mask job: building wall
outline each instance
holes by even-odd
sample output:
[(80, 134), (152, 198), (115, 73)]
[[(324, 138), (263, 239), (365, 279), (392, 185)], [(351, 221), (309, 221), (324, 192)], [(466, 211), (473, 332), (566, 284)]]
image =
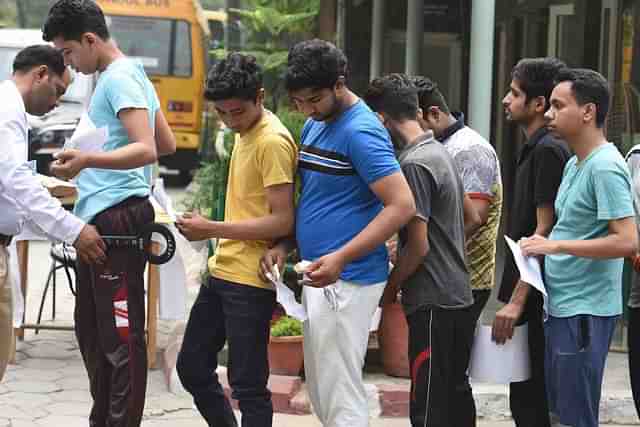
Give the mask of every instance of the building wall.
[[(438, 82), (453, 109), (466, 111), (469, 55), (470, 11), (470, 0), (425, 0), (424, 15), (424, 46), (421, 55), (421, 73)], [(345, 50), (351, 65), (350, 85), (358, 94), (365, 90), (369, 81), (371, 38), (372, 0), (355, 0), (350, 2), (347, 11), (347, 41)], [(407, 1), (386, 0), (383, 55), (383, 73), (404, 72), (405, 64)]]

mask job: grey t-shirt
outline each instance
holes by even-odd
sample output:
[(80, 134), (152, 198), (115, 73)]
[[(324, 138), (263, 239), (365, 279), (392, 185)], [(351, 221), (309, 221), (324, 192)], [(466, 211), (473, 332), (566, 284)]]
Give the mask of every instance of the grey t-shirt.
[[(638, 228), (640, 238), (640, 145), (636, 145), (628, 152), (626, 160), (630, 172), (632, 183), (632, 190), (636, 224)], [(640, 273), (633, 271), (631, 288), (628, 302), (628, 306), (632, 308), (640, 308)]]
[[(464, 189), (453, 159), (444, 147), (434, 139), (432, 132), (427, 132), (416, 141), (401, 152), (399, 158), (401, 168), (415, 198), (418, 218), (428, 222), (428, 232), (429, 252), (418, 269), (402, 286), (402, 304), (407, 315), (411, 314), (421, 307), (434, 306), (445, 308), (463, 308), (471, 305), (473, 301), (465, 259), (464, 217), (463, 206)], [(407, 240), (407, 228), (400, 229), (400, 257)]]

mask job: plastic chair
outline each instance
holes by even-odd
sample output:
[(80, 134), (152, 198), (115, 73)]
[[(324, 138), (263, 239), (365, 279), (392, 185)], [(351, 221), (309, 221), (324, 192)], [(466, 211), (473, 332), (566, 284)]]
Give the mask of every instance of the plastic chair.
[[(76, 253), (75, 248), (64, 243), (57, 243), (51, 245), (50, 255), (52, 262), (44, 289), (40, 305), (36, 325), (40, 324), (46, 298), (50, 285), (52, 285), (52, 320), (55, 320), (56, 310), (56, 272), (61, 268), (65, 269), (69, 287), (73, 295), (75, 295), (74, 282), (69, 273), (69, 269), (73, 269), (74, 279), (76, 276)], [(38, 334), (39, 329), (35, 327), (35, 333)]]

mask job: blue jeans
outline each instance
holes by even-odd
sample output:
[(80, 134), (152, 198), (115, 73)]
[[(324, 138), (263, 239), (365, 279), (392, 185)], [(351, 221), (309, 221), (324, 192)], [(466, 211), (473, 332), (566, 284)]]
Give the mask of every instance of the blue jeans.
[(618, 316), (603, 317), (587, 315), (578, 315), (573, 317), (561, 318), (550, 316), (545, 325), (546, 352), (545, 357), (545, 369), (549, 408), (550, 412), (559, 417), (560, 424), (576, 427), (598, 427), (599, 406), (605, 363), (613, 333)]
[(191, 311), (177, 363), (177, 371), (184, 388), (193, 395), (195, 404), (209, 426), (224, 427), (236, 427), (237, 423), (230, 404), (216, 375), (217, 355), (227, 341), (228, 347), (228, 376), (233, 398), (237, 400), (242, 414), (242, 425), (246, 427), (271, 427), (273, 414), (271, 394), (267, 387), (269, 372), (267, 349), (270, 331), (270, 322), (275, 305), (276, 296), (273, 291), (211, 278), (201, 289)]
[(640, 418), (640, 334), (640, 308), (629, 308), (628, 333), (628, 351), (630, 378), (632, 393), (637, 413)]

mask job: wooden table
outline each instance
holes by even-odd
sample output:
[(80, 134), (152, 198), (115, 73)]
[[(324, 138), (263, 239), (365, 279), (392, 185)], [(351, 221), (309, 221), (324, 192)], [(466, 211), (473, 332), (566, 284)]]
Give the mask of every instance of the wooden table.
[[(148, 366), (150, 370), (157, 366), (157, 336), (158, 314), (159, 286), (159, 266), (149, 263), (147, 271), (147, 317), (146, 321)], [(20, 284), (24, 299), (25, 308), (24, 312), (26, 316), (28, 281), (28, 271), (29, 241), (26, 240), (17, 242), (18, 262), (20, 270), (21, 283)], [(24, 329), (60, 330), (74, 330), (74, 325), (52, 325), (24, 323), (23, 317), (23, 324), (21, 328), (14, 329), (15, 338), (22, 341), (24, 338)], [(161, 223), (167, 223), (171, 221), (166, 214), (156, 209), (156, 222)], [(75, 202), (75, 197), (60, 198), (63, 205), (71, 205)], [(156, 254), (159, 250), (159, 245), (156, 243), (152, 243), (152, 251)], [(15, 363), (15, 353), (16, 347), (14, 343), (13, 351), (10, 358), (11, 363)]]

